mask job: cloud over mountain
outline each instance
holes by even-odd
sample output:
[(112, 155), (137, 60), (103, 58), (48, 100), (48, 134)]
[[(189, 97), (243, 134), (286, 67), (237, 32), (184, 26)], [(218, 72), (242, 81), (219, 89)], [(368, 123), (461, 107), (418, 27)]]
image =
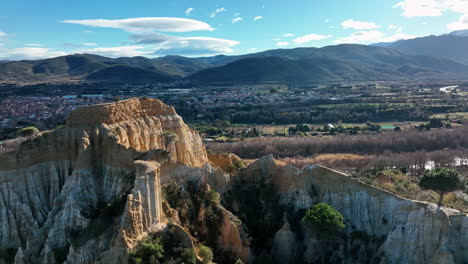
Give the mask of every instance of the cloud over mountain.
[(232, 47), (237, 45), (240, 43), (236, 41), (222, 39), (206, 37), (188, 37), (178, 38), (175, 37), (162, 43), (155, 53), (157, 55), (171, 55), (175, 54), (189, 56), (193, 56), (214, 55), (233, 52)]
[(310, 34), (302, 36), (301, 36), (294, 39), (293, 41), (297, 44), (301, 44), (306, 43), (312, 41), (316, 41), (326, 39), (331, 37), (332, 36), (328, 35)]
[(184, 18), (162, 17), (143, 17), (139, 18), (117, 19), (112, 20), (108, 19), (98, 19), (76, 20), (66, 20), (60, 21), (64, 23), (77, 24), (86, 26), (108, 28), (112, 28), (121, 29), (130, 32), (149, 32), (153, 31), (174, 32), (181, 32), (200, 31), (205, 30), (210, 31), (214, 30), (210, 25), (204, 22), (196, 20)]
[(365, 30), (375, 29), (380, 27), (380, 26), (372, 22), (359, 21), (351, 19), (341, 22), (343, 23), (341, 24), (344, 29), (348, 29)]

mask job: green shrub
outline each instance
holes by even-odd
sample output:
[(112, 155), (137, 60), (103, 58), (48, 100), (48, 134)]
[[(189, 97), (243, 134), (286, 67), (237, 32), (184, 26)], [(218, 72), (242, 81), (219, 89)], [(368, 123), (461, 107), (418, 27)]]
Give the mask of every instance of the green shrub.
[(159, 237), (154, 240), (142, 243), (136, 252), (130, 256), (129, 261), (131, 263), (152, 264), (159, 264), (161, 259), (163, 259), (164, 255), (164, 248), (160, 238)]
[(219, 203), (221, 199), (219, 193), (212, 189), (208, 192), (208, 196), (207, 199), (214, 202), (218, 202)]
[(165, 199), (173, 209), (179, 209), (191, 204), (191, 201), (189, 195), (183, 189), (180, 185), (173, 181), (168, 184), (164, 186), (163, 187), (163, 195)]
[(25, 137), (32, 136), (38, 133), (39, 131), (36, 127), (30, 126), (31, 127), (27, 127), (19, 129), (18, 132), (19, 135)]
[(308, 210), (306, 211), (305, 215), (301, 221), (311, 227), (318, 232), (321, 236), (328, 237), (332, 236), (344, 229), (345, 225), (343, 221), (343, 217), (339, 212), (329, 205), (324, 203), (320, 203), (313, 206)]
[(199, 249), (198, 254), (203, 260), (203, 263), (206, 264), (211, 263), (213, 259), (213, 254), (212, 249), (206, 246), (202, 245)]
[(181, 248), (183, 249), (177, 251), (180, 251), (181, 263), (186, 264), (196, 264), (197, 262), (196, 254), (195, 253), (193, 249), (187, 248)]
[(440, 196), (438, 204), (440, 206), (442, 205), (443, 197), (446, 193), (458, 190), (465, 190), (465, 180), (463, 176), (459, 174), (456, 170), (449, 168), (434, 168), (436, 169), (426, 171), (423, 176), (419, 184), (423, 189), (429, 189), (438, 192)]

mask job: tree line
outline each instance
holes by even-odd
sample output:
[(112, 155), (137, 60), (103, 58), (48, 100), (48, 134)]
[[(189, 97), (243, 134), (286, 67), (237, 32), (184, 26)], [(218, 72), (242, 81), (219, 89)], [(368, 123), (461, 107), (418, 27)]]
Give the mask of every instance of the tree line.
[(458, 128), (440, 130), (420, 131), (414, 130), (391, 132), (376, 134), (352, 135), (342, 134), (334, 136), (308, 137), (266, 137), (247, 139), (239, 142), (223, 143), (208, 143), (207, 148), (216, 152), (231, 152), (243, 158), (252, 159), (259, 158), (272, 153), (276, 158), (305, 156), (306, 157), (318, 154), (331, 153), (349, 153), (363, 155), (370, 155), (383, 154), (384, 152), (399, 153), (425, 151), (434, 151), (446, 149), (457, 149), (468, 148), (468, 127), (463, 126)]

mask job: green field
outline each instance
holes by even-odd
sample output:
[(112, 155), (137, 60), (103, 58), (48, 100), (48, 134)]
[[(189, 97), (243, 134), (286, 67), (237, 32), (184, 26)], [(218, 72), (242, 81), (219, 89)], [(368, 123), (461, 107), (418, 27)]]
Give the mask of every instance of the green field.
[[(468, 119), (468, 112), (457, 112), (453, 113), (449, 113), (448, 116), (449, 119)], [(447, 114), (435, 114), (437, 115), (432, 115), (431, 118), (445, 119)]]

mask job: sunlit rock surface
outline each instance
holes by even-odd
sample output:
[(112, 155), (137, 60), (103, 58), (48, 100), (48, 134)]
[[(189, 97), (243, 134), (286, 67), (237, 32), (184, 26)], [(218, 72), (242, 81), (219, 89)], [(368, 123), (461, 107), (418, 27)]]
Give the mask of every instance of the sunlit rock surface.
[[(126, 263), (126, 249), (132, 247), (161, 222), (160, 168), (164, 166), (177, 167), (200, 167), (208, 163), (207, 155), (198, 133), (190, 130), (173, 108), (153, 99), (133, 99), (114, 103), (80, 108), (72, 112), (65, 127), (42, 133), (21, 144), (16, 151), (0, 154), (0, 248), (10, 253), (17, 263), (54, 263), (59, 259), (68, 263), (89, 263), (106, 261)], [(162, 134), (168, 130), (178, 135), (178, 141), (166, 142)]]
[[(149, 234), (165, 228), (169, 218), (176, 222), (171, 228), (180, 224), (179, 214), (163, 200), (161, 186), (175, 181), (182, 185), (191, 180), (219, 192), (225, 204), (213, 203), (197, 208), (196, 221), (203, 224), (197, 227), (200, 234), (215, 234), (210, 242), (218, 252), (225, 252), (234, 259), (239, 258), (250, 264), (256, 256), (250, 244), (251, 230), (246, 222), (242, 223), (243, 209), (253, 205), (241, 202), (232, 195), (236, 187), (251, 183), (260, 186), (272, 186), (271, 192), (277, 194), (269, 205), (276, 205), (284, 211), (270, 213), (271, 208), (263, 208), (265, 215), (255, 212), (257, 218), (266, 217), (262, 224), (271, 229), (269, 252), (279, 264), (294, 261), (299, 258), (307, 262), (316, 261), (319, 243), (314, 236), (306, 232), (299, 221), (290, 215), (305, 209), (318, 202), (328, 203), (342, 213), (346, 221), (346, 232), (350, 237), (356, 233), (372, 238), (365, 245), (358, 239), (349, 241), (347, 246), (359, 248), (354, 259), (344, 256), (346, 249), (338, 248), (335, 254), (348, 263), (361, 263), (377, 256), (381, 263), (409, 264), (430, 263), (468, 263), (468, 217), (457, 211), (438, 207), (434, 204), (408, 200), (359, 182), (341, 173), (319, 166), (309, 166), (302, 170), (290, 166), (278, 167), (270, 155), (244, 168), (239, 163), (237, 157), (212, 155), (210, 161), (198, 133), (191, 130), (175, 112), (173, 108), (153, 99), (132, 99), (115, 103), (79, 108), (71, 113), (66, 125), (53, 131), (41, 133), (20, 144), (14, 151), (0, 154), (0, 249), (4, 261), (19, 263), (127, 263), (128, 252)], [(262, 200), (270, 194), (254, 189), (255, 193), (245, 193), (259, 200), (260, 207), (266, 203)], [(208, 225), (207, 209), (214, 210), (218, 218), (213, 226)], [(165, 131), (177, 134), (178, 140), (168, 141), (164, 136)], [(185, 226), (181, 227), (184, 237), (195, 239)]]

